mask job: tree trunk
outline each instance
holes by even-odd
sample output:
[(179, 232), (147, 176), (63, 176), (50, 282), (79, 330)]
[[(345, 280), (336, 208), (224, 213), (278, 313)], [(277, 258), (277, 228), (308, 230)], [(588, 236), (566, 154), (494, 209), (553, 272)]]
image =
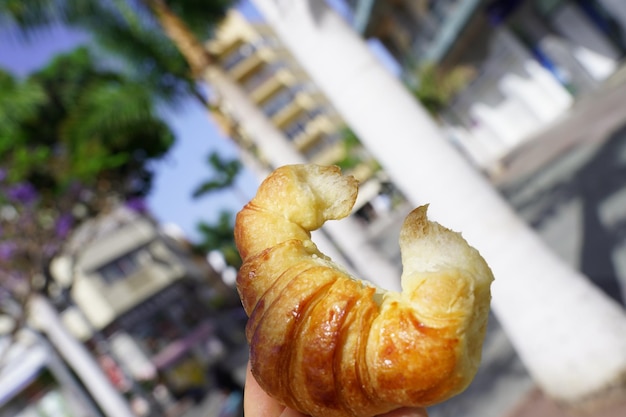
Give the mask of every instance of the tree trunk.
[[(144, 0), (145, 4), (150, 8), (158, 20), (165, 33), (172, 41), (190, 66), (194, 78), (201, 76), (206, 68), (214, 62), (200, 40), (198, 40), (185, 23), (170, 9), (165, 0)], [(199, 99), (204, 102), (200, 95)]]
[(387, 72), (352, 29), (322, 1), (305, 0), (299, 1), (254, 0), (255, 4), (292, 53), (326, 94), (350, 126), (390, 175), (394, 182), (414, 204), (430, 203), (429, 214), (448, 227), (461, 231), (468, 241), (480, 250), (493, 269), (496, 279), (493, 288), (493, 308), (520, 356), (537, 383), (552, 397), (573, 405), (600, 397), (612, 388), (624, 389), (626, 369), (626, 316), (622, 308), (605, 296), (581, 274), (571, 269), (558, 259), (518, 217), (487, 181), (464, 160), (446, 139), (432, 120), (397, 79)]

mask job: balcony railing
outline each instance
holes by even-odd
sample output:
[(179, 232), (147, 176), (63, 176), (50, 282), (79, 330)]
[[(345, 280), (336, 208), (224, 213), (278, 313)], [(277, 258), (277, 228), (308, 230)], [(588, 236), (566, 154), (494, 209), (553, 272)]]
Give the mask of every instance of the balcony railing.
[(245, 80), (242, 85), (243, 89), (248, 93), (251, 93), (275, 75), (277, 72), (286, 67), (285, 63), (278, 62), (274, 62), (274, 63), (262, 65), (264, 66)]
[(289, 124), (284, 130), (284, 132), (288, 138), (288, 139), (292, 141), (302, 134), (306, 132), (307, 125), (315, 119), (320, 114), (324, 113), (324, 109), (321, 107), (317, 107), (312, 110), (305, 113)]
[(244, 44), (239, 47), (222, 59), (222, 65), (224, 69), (228, 71), (236, 67), (239, 63), (243, 61), (250, 56), (256, 51), (256, 47), (251, 44)]
[(283, 88), (263, 104), (262, 103), (261, 107), (264, 113), (270, 118), (276, 115), (296, 99), (297, 95), (302, 91), (302, 86), (297, 85), (297, 86)]
[(267, 101), (261, 107), (263, 111), (268, 117), (272, 117), (280, 111), (284, 107), (296, 98), (294, 95), (288, 88), (283, 88), (276, 94)]

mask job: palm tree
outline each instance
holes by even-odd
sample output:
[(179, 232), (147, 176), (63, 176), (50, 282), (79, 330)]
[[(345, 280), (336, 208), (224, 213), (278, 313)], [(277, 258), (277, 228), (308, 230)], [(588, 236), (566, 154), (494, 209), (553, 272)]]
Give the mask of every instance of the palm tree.
[(467, 240), (479, 249), (490, 264), (496, 277), (493, 289), (493, 308), (520, 356), (537, 383), (551, 396), (572, 406), (600, 399), (613, 388), (624, 391), (626, 367), (626, 315), (619, 305), (606, 297), (581, 274), (571, 269), (555, 256), (513, 211), (482, 176), (470, 167), (448, 142), (428, 115), (410, 94), (377, 60), (351, 28), (322, 1), (277, 2), (272, 0), (254, 0), (255, 4), (286, 45), (320, 87), (403, 192), (415, 204), (429, 202), (433, 217), (450, 228), (462, 231)]
[[(207, 253), (213, 250), (219, 250), (228, 264), (236, 268), (240, 267), (242, 262), (236, 248), (234, 237), (234, 218), (233, 214), (227, 211), (222, 211), (216, 223), (212, 224), (205, 222), (201, 222), (196, 226), (201, 235), (200, 242), (195, 244), (194, 248), (203, 253)], [(208, 155), (207, 162), (210, 168), (213, 172), (213, 176), (198, 185), (191, 195), (195, 198), (198, 198), (230, 188), (234, 188), (238, 195), (242, 205), (248, 200), (238, 189), (234, 184), (242, 168), (241, 162), (237, 159), (228, 159), (222, 158), (217, 152), (213, 152)]]
[[(237, 159), (227, 159), (223, 158), (216, 152), (211, 152), (207, 159), (207, 163), (213, 174), (209, 179), (205, 180), (198, 185), (191, 195), (195, 198), (199, 198), (208, 194), (233, 187), (238, 176), (242, 168), (241, 162)], [(239, 193), (239, 197), (244, 205), (247, 200), (247, 198)]]
[(144, 84), (117, 72), (98, 66), (93, 56), (87, 49), (81, 47), (69, 53), (57, 56), (46, 66), (32, 74), (23, 82), (15, 81), (9, 73), (0, 73), (0, 80), (6, 88), (0, 103), (0, 120), (7, 120), (0, 128), (0, 160), (4, 167), (9, 167), (8, 178), (9, 182), (27, 181), (38, 191), (49, 197), (47, 204), (56, 202), (53, 192), (62, 192), (65, 187), (76, 181), (124, 199), (131, 196), (144, 195), (149, 191), (151, 175), (146, 162), (163, 156), (174, 142), (173, 132), (156, 113), (151, 90)]
[(117, 0), (110, 2), (101, 2), (93, 0), (45, 0), (34, 2), (24, 2), (9, 0), (0, 3), (0, 21), (18, 27), (25, 40), (29, 40), (33, 34), (56, 24), (68, 25), (88, 32), (103, 50), (121, 60), (125, 70), (135, 74), (169, 105), (191, 95), (206, 105), (206, 98), (197, 83), (204, 70), (213, 61), (199, 40), (209, 37), (216, 23), (220, 21), (236, 0), (214, 0), (207, 2), (188, 0)]
[(201, 236), (200, 241), (194, 245), (194, 249), (205, 254), (216, 249), (221, 252), (227, 264), (238, 269), (241, 265), (242, 261), (236, 247), (233, 234), (234, 222), (233, 213), (226, 211), (221, 211), (217, 223), (211, 224), (202, 221), (197, 225), (197, 229)]

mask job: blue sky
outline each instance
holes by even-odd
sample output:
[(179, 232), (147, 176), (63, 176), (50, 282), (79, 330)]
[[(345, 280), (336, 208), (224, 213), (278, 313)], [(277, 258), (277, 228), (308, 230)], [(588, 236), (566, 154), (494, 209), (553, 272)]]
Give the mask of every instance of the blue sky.
[[(164, 112), (164, 116), (170, 123), (177, 136), (177, 142), (166, 157), (156, 164), (156, 176), (153, 191), (148, 201), (151, 210), (157, 219), (164, 223), (174, 223), (181, 227), (187, 236), (194, 238), (197, 221), (203, 220), (210, 222), (215, 220), (222, 209), (237, 211), (244, 204), (234, 192), (226, 191), (196, 200), (191, 199), (192, 190), (203, 179), (211, 174), (205, 162), (209, 153), (215, 151), (227, 157), (237, 157), (237, 149), (229, 138), (223, 136), (209, 118), (205, 110), (195, 101), (191, 100), (175, 112), (171, 111)], [(5, 28), (0, 28), (0, 67), (7, 69), (20, 77), (45, 64), (55, 54), (72, 49), (81, 44), (89, 43), (89, 39), (86, 35), (60, 27), (55, 27), (37, 34), (28, 42), (24, 42), (13, 33)], [(253, 197), (258, 181), (246, 171), (239, 178), (237, 185), (243, 194), (249, 198)]]

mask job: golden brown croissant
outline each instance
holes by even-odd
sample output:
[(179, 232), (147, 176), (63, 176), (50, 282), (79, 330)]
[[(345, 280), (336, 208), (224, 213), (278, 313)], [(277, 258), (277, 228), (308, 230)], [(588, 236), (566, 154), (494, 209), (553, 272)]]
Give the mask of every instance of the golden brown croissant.
[(256, 196), (237, 215), (234, 235), (244, 263), (236, 281), (244, 308), (249, 316), (246, 332), (249, 343), (252, 373), (265, 391), (285, 405), (312, 416), (325, 417), (368, 417), (406, 406), (428, 406), (442, 401), (464, 390), (477, 372), (488, 315), (492, 274), (482, 257), (458, 234), (426, 219), (426, 206), (415, 209), (405, 220), (400, 237), (403, 267), (402, 293), (387, 292), (350, 276), (319, 251), (310, 239), (310, 231), (317, 229), (327, 220), (343, 218), (350, 213), (356, 198), (358, 186), (354, 178), (341, 175), (339, 168), (310, 165), (295, 165), (278, 168), (261, 185)]

